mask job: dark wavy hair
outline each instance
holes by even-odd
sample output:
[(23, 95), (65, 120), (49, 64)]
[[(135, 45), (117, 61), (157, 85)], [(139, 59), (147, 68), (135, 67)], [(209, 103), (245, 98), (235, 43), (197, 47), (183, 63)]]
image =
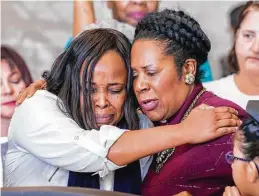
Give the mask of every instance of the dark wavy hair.
[(259, 158), (259, 122), (255, 119), (252, 117), (250, 117), (250, 118), (243, 122), (239, 129), (241, 132), (241, 137), (238, 137), (241, 142), (241, 151), (244, 155), (246, 159), (250, 160), (254, 160), (257, 158)]
[(9, 47), (4, 45), (1, 45), (1, 60), (3, 59), (7, 61), (11, 67), (11, 68), (16, 67), (20, 71), (21, 75), (22, 78), (26, 85), (27, 86), (29, 86), (33, 81), (31, 75), (27, 66), (24, 60), (16, 51)]
[[(152, 39), (156, 40), (161, 41), (164, 47), (164, 55), (172, 55), (174, 58), (179, 76), (183, 75), (182, 74), (182, 68), (185, 62), (188, 58), (192, 58), (196, 59), (197, 63), (197, 69), (198, 71), (200, 65), (207, 61), (208, 53), (211, 49), (211, 45), (210, 41), (207, 36), (203, 31), (200, 26), (198, 22), (190, 16), (182, 11), (178, 11), (166, 9), (160, 12), (154, 12), (149, 14), (140, 21), (136, 27), (135, 34), (135, 38), (133, 43), (139, 39)], [(200, 78), (197, 70), (196, 74), (195, 81), (196, 83), (200, 82)]]
[(239, 15), (239, 19), (237, 24), (234, 30), (234, 38), (235, 40), (229, 53), (228, 56), (229, 71), (232, 73), (236, 73), (239, 71), (239, 67), (235, 50), (236, 40), (237, 32), (241, 25), (243, 21), (249, 12), (254, 10), (255, 9), (259, 10), (259, 1), (248, 1), (244, 7), (243, 5), (243, 8)]
[[(76, 37), (69, 47), (56, 59), (52, 68), (47, 78), (47, 90), (52, 93), (58, 96), (58, 98), (63, 102), (59, 102), (59, 107), (81, 127), (85, 129), (98, 129), (95, 119), (94, 110), (92, 104), (91, 91), (92, 93), (92, 84), (91, 86), (92, 77), (96, 64), (105, 53), (111, 50), (116, 51), (122, 58), (124, 60), (127, 71), (127, 81), (126, 90), (127, 94), (124, 106), (124, 116), (119, 124), (125, 128), (132, 129), (139, 129), (139, 121), (136, 112), (136, 99), (133, 92), (132, 81), (132, 71), (130, 67), (130, 57), (131, 43), (124, 34), (112, 29), (93, 29), (82, 32), (78, 37)], [(80, 95), (83, 95), (83, 102), (80, 106)], [(80, 72), (81, 74), (81, 80), (80, 77)]]

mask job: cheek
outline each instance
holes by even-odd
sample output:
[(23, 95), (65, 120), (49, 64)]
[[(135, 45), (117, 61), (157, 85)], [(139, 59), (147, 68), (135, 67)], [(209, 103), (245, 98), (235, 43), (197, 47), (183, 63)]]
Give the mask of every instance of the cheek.
[(238, 61), (244, 61), (244, 59), (247, 55), (248, 57), (249, 51), (249, 44), (245, 44), (239, 40), (237, 40), (235, 48), (235, 50), (237, 57)]
[(19, 93), (26, 88), (26, 85), (24, 81), (19, 82), (21, 83), (15, 84), (14, 85), (13, 84), (14, 94), (18, 96)]
[(125, 93), (110, 96), (109, 101), (112, 106), (114, 109), (116, 113), (116, 114), (118, 117), (123, 115), (124, 111), (124, 106), (126, 98), (126, 92), (123, 92)]
[(173, 105), (178, 102), (178, 97), (182, 97), (181, 95), (184, 90), (184, 88), (181, 81), (177, 76), (177, 79), (175, 75), (175, 77), (165, 76), (166, 77), (161, 77), (161, 79), (157, 82), (156, 87), (157, 91), (162, 101), (163, 99), (164, 104), (169, 107), (169, 106)]
[(244, 178), (245, 179), (244, 175), (245, 176), (246, 175), (243, 168), (240, 164), (237, 163), (239, 162), (234, 162), (236, 163), (233, 163), (231, 167), (232, 167), (232, 171), (233, 179), (235, 183), (239, 188), (242, 187), (245, 182)]

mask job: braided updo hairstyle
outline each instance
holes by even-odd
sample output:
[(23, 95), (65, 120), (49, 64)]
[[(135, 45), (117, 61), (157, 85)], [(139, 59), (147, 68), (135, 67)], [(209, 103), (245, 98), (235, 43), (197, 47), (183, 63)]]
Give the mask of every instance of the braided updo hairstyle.
[[(161, 42), (163, 47), (163, 51), (165, 55), (172, 55), (176, 64), (178, 74), (181, 78), (182, 72), (182, 68), (184, 64), (187, 59), (192, 58), (196, 59), (197, 63), (197, 71), (200, 65), (207, 61), (208, 53), (211, 49), (211, 45), (210, 41), (207, 36), (203, 31), (200, 26), (198, 22), (188, 15), (182, 11), (178, 11), (166, 9), (160, 12), (154, 12), (149, 14), (145, 17), (137, 24), (133, 43), (139, 39), (153, 39)], [(200, 82), (200, 77), (196, 71), (195, 81), (196, 83)]]

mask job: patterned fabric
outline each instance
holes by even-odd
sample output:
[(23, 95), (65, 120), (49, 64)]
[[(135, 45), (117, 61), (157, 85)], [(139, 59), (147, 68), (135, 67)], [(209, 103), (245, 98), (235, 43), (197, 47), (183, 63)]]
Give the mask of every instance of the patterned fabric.
[[(225, 154), (233, 149), (232, 136), (231, 134), (224, 136), (206, 143), (195, 145), (190, 145), (188, 144), (176, 147), (174, 154), (169, 159), (159, 173), (156, 173), (153, 167), (151, 167), (144, 181), (142, 188), (142, 195), (154, 196), (157, 195), (170, 196), (183, 191), (188, 191), (194, 196), (222, 195), (225, 187), (233, 185), (234, 183), (232, 179), (232, 171), (230, 165), (225, 160)], [(239, 113), (239, 117), (242, 120), (248, 116), (245, 111), (235, 104), (227, 100), (218, 97), (210, 92), (207, 91), (202, 94), (197, 102), (196, 107), (203, 103), (216, 107), (221, 106), (229, 106), (235, 108)], [(184, 103), (177, 113), (167, 121), (167, 124), (178, 124), (196, 96), (203, 88), (201, 84), (198, 84)], [(155, 123), (161, 126), (166, 125), (161, 123)]]

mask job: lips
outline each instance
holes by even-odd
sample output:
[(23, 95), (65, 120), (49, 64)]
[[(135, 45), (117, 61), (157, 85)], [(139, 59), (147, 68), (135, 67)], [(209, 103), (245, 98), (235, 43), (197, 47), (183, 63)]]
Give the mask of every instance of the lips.
[(259, 61), (259, 57), (249, 57), (250, 60), (255, 61)]
[(5, 102), (0, 105), (5, 106), (14, 106), (15, 107), (16, 106), (16, 102), (14, 101), (8, 101), (10, 102)]
[(102, 115), (96, 115), (96, 123), (99, 124), (107, 124), (111, 122), (113, 120), (114, 116), (113, 114), (104, 114)]
[(141, 108), (145, 111), (151, 111), (155, 109), (158, 105), (159, 101), (156, 99), (147, 99), (149, 100), (144, 100), (140, 102), (140, 104)]
[(128, 14), (129, 17), (134, 19), (135, 20), (139, 21), (147, 15), (147, 13), (145, 12), (132, 12)]

